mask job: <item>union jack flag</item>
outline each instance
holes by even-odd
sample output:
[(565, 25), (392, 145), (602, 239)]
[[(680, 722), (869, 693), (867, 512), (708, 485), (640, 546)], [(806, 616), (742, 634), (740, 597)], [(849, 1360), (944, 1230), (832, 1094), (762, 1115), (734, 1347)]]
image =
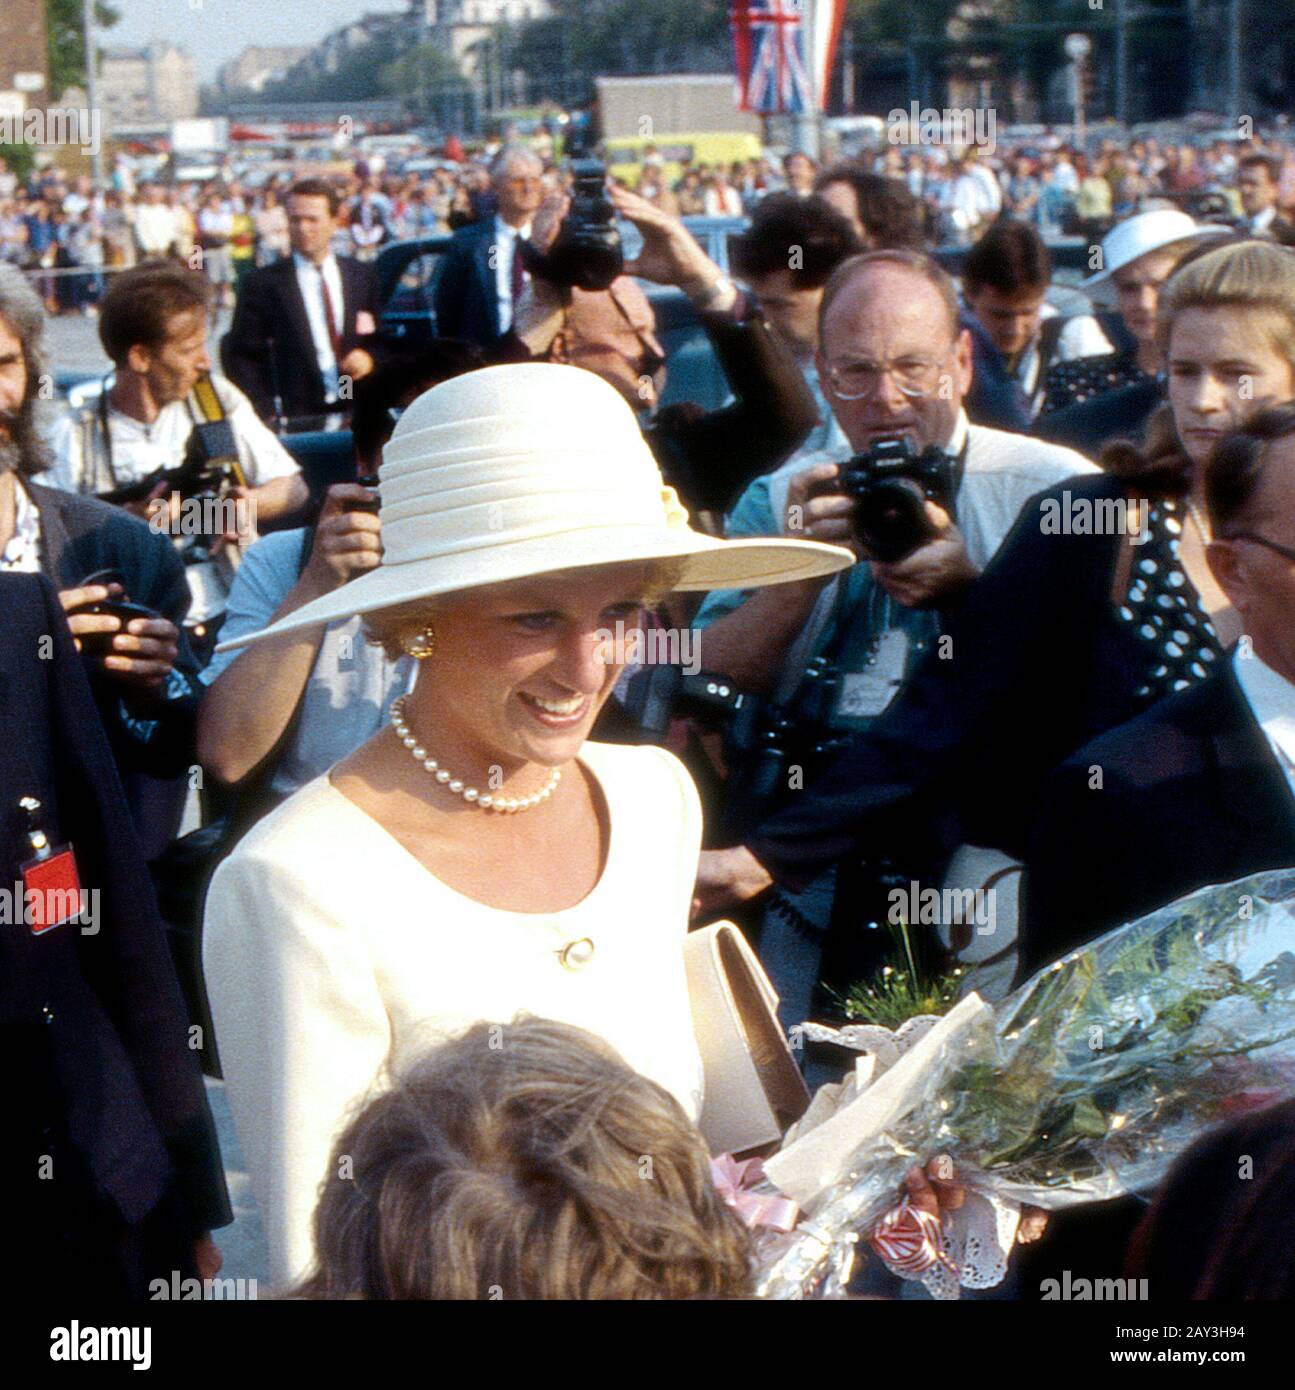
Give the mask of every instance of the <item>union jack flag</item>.
[(734, 0), (730, 18), (735, 47), (739, 109), (764, 114), (797, 114), (813, 110), (812, 86), (805, 58), (803, 18), (804, 0)]

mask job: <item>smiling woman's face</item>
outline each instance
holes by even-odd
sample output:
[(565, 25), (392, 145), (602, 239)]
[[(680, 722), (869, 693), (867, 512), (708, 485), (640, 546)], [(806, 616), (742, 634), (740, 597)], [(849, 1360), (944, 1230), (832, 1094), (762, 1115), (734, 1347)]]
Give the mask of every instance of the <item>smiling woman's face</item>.
[(622, 654), (605, 636), (631, 631), (639, 622), (652, 567), (628, 563), (479, 588), (438, 601), (434, 617), (435, 652), (421, 670), (413, 699), (415, 727), (434, 755), (453, 767), (459, 758), (465, 776), (478, 776), (494, 764), (511, 773), (526, 762), (554, 768), (576, 757), (623, 667)]
[(1242, 305), (1183, 309), (1174, 319), (1168, 350), (1168, 393), (1179, 438), (1193, 465), (1199, 468), (1207, 461), (1221, 434), (1242, 423), (1263, 406), (1295, 398), (1295, 368), (1276, 348), (1276, 312)]

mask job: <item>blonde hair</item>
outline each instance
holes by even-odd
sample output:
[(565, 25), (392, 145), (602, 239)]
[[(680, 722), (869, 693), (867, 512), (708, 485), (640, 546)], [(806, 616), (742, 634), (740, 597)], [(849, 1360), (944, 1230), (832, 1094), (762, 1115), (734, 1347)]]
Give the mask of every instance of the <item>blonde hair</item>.
[[(1190, 252), (1167, 281), (1158, 298), (1157, 343), (1167, 357), (1173, 325), (1185, 310), (1236, 307), (1256, 310), (1265, 317), (1268, 343), (1295, 371), (1295, 251), (1272, 242), (1248, 239)], [(1100, 457), (1103, 468), (1150, 495), (1182, 495), (1189, 486), (1191, 466), (1180, 442), (1170, 405), (1166, 402), (1151, 413), (1140, 443), (1121, 440), (1106, 446)]]
[[(390, 660), (396, 660), (405, 654), (404, 642), (434, 624), (439, 598), (433, 597), (387, 607), (364, 616), (364, 625), (367, 637), (381, 647)], [(645, 607), (656, 607), (674, 590), (683, 572), (684, 559), (659, 559), (646, 562), (649, 572), (643, 587), (642, 600)], [(557, 579), (587, 574), (589, 570), (573, 569), (542, 576)], [(627, 566), (638, 562), (626, 561)]]
[(520, 1017), (509, 1024), (480, 1023), (426, 1055), (393, 1089), (370, 1103), (337, 1140), (314, 1222), (317, 1268), (295, 1296), (318, 1299), (650, 1299), (741, 1296), (751, 1293), (750, 1234), (715, 1191), (705, 1143), (673, 1097), (660, 1086), (634, 1072), (605, 1041), (580, 1029), (549, 1020)]
[(1177, 316), (1187, 309), (1236, 306), (1267, 312), (1275, 329), (1270, 338), (1270, 345), (1295, 368), (1295, 251), (1272, 242), (1251, 239), (1214, 248), (1187, 258), (1170, 277), (1159, 297), (1157, 335), (1160, 350), (1167, 353), (1172, 329)]

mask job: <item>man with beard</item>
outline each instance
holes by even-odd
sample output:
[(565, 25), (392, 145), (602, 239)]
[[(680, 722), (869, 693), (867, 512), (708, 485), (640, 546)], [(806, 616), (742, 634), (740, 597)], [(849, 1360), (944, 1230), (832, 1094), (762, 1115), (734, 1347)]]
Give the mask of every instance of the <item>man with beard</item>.
[[(84, 662), (147, 859), (158, 856), (177, 832), (186, 784), (177, 778), (192, 765), (197, 698), (196, 665), (180, 630), (191, 599), (181, 560), (169, 540), (139, 520), (96, 499), (46, 488), (32, 480), (53, 465), (37, 416), (39, 384), (44, 374), (44, 309), (20, 270), (0, 265), (0, 571), (42, 573), (53, 582)], [(85, 609), (125, 600), (151, 612), (130, 618)]]

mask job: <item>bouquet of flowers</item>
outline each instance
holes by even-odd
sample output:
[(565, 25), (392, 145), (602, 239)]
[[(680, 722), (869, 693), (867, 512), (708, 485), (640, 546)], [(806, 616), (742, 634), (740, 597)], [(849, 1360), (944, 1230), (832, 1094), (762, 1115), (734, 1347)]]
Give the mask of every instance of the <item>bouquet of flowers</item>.
[(763, 1168), (770, 1185), (799, 1204), (804, 1217), (791, 1233), (762, 1236), (759, 1290), (766, 1297), (832, 1296), (845, 1290), (858, 1236), (875, 1234), (892, 1215), (905, 1172), (945, 1154), (968, 1190), (967, 1215), (946, 1214), (942, 1259), (922, 1272), (936, 1296), (957, 1297), (958, 1285), (990, 1285), (1003, 1277), (1022, 1203), (1052, 1209), (1154, 1188), (1178, 1155), (1212, 1123), (1295, 1091), (1295, 872), (1283, 869), (1204, 889), (1108, 934), (1047, 967), (994, 1007), (970, 994), (943, 1018), (927, 1020), (879, 1076), (873, 1056), (853, 1082), (815, 1106)]

